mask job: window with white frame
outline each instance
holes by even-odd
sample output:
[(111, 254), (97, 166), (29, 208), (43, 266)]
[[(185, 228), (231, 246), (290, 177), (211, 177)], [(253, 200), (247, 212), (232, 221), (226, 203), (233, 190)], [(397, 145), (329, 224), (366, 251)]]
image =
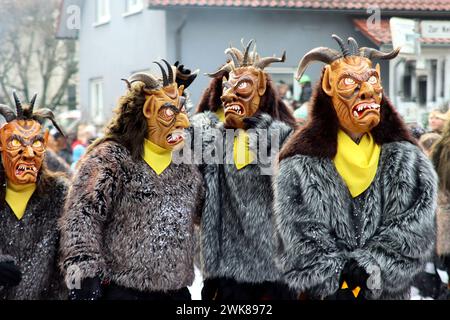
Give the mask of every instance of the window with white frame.
[(140, 12), (144, 7), (144, 1), (142, 0), (125, 0), (125, 14), (130, 14)]
[(94, 79), (90, 81), (90, 104), (91, 116), (95, 124), (102, 124), (104, 117), (104, 110), (103, 87), (103, 79)]
[(96, 24), (101, 24), (109, 22), (111, 18), (110, 13), (110, 0), (95, 0)]

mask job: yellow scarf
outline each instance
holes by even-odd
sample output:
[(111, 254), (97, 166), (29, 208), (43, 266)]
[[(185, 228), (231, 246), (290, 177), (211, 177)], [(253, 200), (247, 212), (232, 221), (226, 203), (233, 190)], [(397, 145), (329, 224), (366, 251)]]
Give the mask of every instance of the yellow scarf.
[(253, 152), (250, 151), (249, 146), (249, 137), (246, 131), (242, 130), (238, 130), (238, 135), (234, 137), (233, 153), (233, 157), (236, 168), (239, 170), (245, 167), (249, 164), (253, 162), (255, 158)]
[(220, 122), (224, 122), (225, 118), (224, 112), (224, 108), (223, 107), (219, 107), (216, 112), (214, 112), (215, 114), (218, 118)]
[(339, 129), (338, 138), (337, 153), (333, 161), (338, 172), (341, 176), (346, 184), (351, 194), (354, 198), (364, 192), (371, 184), (376, 175), (381, 149), (381, 147), (375, 143), (371, 134), (369, 133), (365, 134), (358, 145), (343, 131)]
[(6, 189), (6, 195), (5, 199), (7, 203), (19, 221), (22, 219), (25, 213), (27, 205), (32, 195), (36, 189), (36, 184), (15, 185), (15, 184), (8, 182)]
[(145, 138), (144, 147), (144, 154), (143, 158), (146, 163), (159, 175), (171, 164), (172, 160), (172, 151), (163, 148), (157, 145), (146, 139)]

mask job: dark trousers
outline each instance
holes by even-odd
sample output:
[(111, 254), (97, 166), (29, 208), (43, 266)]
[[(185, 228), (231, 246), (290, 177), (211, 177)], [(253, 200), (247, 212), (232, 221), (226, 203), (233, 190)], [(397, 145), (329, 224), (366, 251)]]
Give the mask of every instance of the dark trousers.
[(177, 290), (165, 292), (143, 292), (136, 290), (124, 287), (111, 283), (103, 288), (103, 293), (102, 300), (143, 300), (166, 301), (190, 301), (191, 297), (190, 293), (187, 287)]
[(286, 284), (275, 282), (252, 283), (238, 282), (232, 279), (222, 278), (213, 278), (211, 279), (205, 279), (202, 291), (202, 300), (213, 300), (217, 301), (236, 300), (251, 300), (255, 301), (270, 300), (293, 300), (298, 299), (296, 295)]

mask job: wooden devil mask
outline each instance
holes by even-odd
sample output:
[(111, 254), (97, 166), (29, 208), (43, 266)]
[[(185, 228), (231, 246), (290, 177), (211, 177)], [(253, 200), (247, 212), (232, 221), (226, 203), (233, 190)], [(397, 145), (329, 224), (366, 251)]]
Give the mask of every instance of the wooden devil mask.
[(36, 183), (43, 162), (48, 139), (48, 129), (43, 131), (42, 124), (45, 119), (50, 119), (55, 127), (63, 134), (61, 130), (54, 120), (54, 116), (51, 110), (47, 109), (41, 109), (34, 112), (33, 111), (37, 95), (34, 95), (28, 107), (23, 107), (15, 92), (13, 93), (16, 106), (17, 114), (10, 108), (4, 105), (0, 105), (0, 114), (5, 118), (7, 123), (0, 129), (0, 149), (2, 158), (2, 162), (7, 180), (12, 183), (18, 185)]
[(167, 68), (167, 72), (159, 62), (154, 62), (160, 67), (162, 74), (162, 81), (150, 74), (139, 73), (132, 75), (127, 81), (129, 88), (133, 82), (139, 81), (144, 83), (145, 100), (142, 111), (147, 121), (148, 129), (148, 135), (146, 139), (166, 150), (173, 150), (181, 148), (184, 144), (185, 135), (184, 130), (189, 127), (190, 123), (187, 116), (185, 106), (185, 98), (183, 95), (184, 85), (178, 86), (175, 80), (174, 69), (166, 60), (162, 59)]
[(251, 117), (259, 110), (261, 99), (266, 92), (267, 76), (263, 69), (274, 62), (284, 62), (286, 57), (284, 52), (281, 58), (274, 57), (260, 58), (256, 51), (256, 45), (254, 48), (253, 53), (248, 53), (254, 40), (250, 40), (246, 47), (243, 43), (244, 52), (242, 53), (239, 49), (232, 47), (225, 50), (225, 54), (229, 54), (233, 59), (217, 71), (208, 75), (213, 78), (219, 77), (228, 73), (228, 78), (223, 77), (223, 91), (221, 99), (224, 109), (225, 119), (224, 124), (226, 128), (245, 128), (244, 118)]
[(384, 53), (372, 48), (363, 47), (359, 48), (356, 40), (352, 38), (348, 38), (348, 46), (344, 43), (342, 39), (336, 35), (331, 36), (337, 41), (341, 49), (341, 53), (335, 50), (324, 47), (315, 48), (306, 54), (299, 63), (296, 78), (300, 79), (309, 64), (314, 61), (320, 61), (328, 64), (325, 68), (322, 83), (322, 88), (325, 93), (330, 96), (342, 129), (348, 133), (359, 134), (369, 132), (380, 123), (380, 108), (383, 92), (381, 81), (380, 68), (379, 64), (373, 67), (371, 59), (394, 59), (398, 54), (400, 49), (398, 48), (388, 53)]

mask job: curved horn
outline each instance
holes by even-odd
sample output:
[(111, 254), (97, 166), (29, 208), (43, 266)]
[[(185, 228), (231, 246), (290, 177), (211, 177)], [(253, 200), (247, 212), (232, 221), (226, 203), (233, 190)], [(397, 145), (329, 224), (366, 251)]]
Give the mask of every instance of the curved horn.
[(387, 60), (395, 58), (399, 53), (400, 51), (400, 47), (397, 48), (391, 51), (386, 53), (373, 48), (363, 47), (359, 49), (360, 55), (369, 59), (382, 59)]
[(37, 93), (35, 93), (32, 98), (29, 105), (29, 113), (32, 114), (33, 114), (33, 111), (34, 107), (37, 97)]
[(166, 65), (168, 69), (168, 74), (169, 72), (168, 78), (169, 84), (172, 84), (174, 81), (174, 75), (172, 67), (165, 59), (161, 59)]
[(346, 57), (350, 55), (349, 49), (348, 48), (345, 44), (343, 40), (338, 36), (335, 34), (333, 34), (332, 37), (335, 41), (336, 40), (341, 49), (343, 56)]
[(225, 54), (229, 54), (231, 57), (233, 61), (234, 67), (236, 68), (240, 68), (239, 55), (243, 56), (242, 55), (239, 51), (239, 54), (237, 53), (238, 49), (233, 48), (230, 46), (231, 47), (225, 50)]
[(130, 87), (133, 82), (140, 81), (144, 83), (148, 89), (155, 89), (159, 87), (160, 87), (160, 83), (156, 78), (151, 75), (146, 74), (142, 73), (136, 73), (131, 76), (128, 80), (125, 80)]
[(6, 122), (10, 122), (16, 119), (16, 115), (12, 109), (9, 106), (0, 104), (0, 115), (1, 115), (5, 118)]
[(275, 57), (269, 57), (263, 58), (254, 65), (256, 68), (260, 68), (262, 70), (266, 67), (272, 63), (277, 62), (284, 62), (286, 58), (286, 51), (284, 51), (281, 58)]
[(55, 128), (65, 137), (65, 135), (61, 128), (59, 126), (56, 121), (53, 113), (50, 109), (46, 108), (42, 109), (40, 109), (36, 111), (33, 115), (33, 119), (40, 122), (44, 119), (49, 119), (52, 123)]
[(13, 95), (16, 106), (17, 114), (17, 118), (19, 119), (23, 118), (23, 107), (19, 98), (18, 97), (15, 90), (14, 92), (13, 90)]
[(299, 80), (303, 74), (309, 64), (315, 61), (323, 62), (329, 64), (339, 58), (341, 58), (341, 54), (335, 50), (325, 47), (320, 47), (313, 49), (304, 55), (299, 64), (295, 78)]
[(206, 75), (212, 78), (216, 78), (220, 77), (221, 78), (227, 73), (231, 72), (233, 69), (233, 64), (230, 62), (223, 66), (218, 70), (212, 73), (206, 73)]
[(125, 82), (127, 86), (128, 89), (131, 89), (131, 83), (126, 79), (122, 78), (121, 80)]
[(158, 62), (154, 61), (154, 63), (158, 65), (160, 67), (163, 79), (163, 87), (168, 86), (170, 84), (168, 78), (166, 71), (162, 65)]
[(358, 55), (359, 53), (359, 46), (357, 42), (353, 37), (349, 37), (348, 39), (348, 43), (350, 44), (352, 49), (352, 53), (350, 54), (354, 55)]
[(249, 50), (254, 40), (252, 38), (248, 43), (246, 47), (245, 46), (245, 50), (242, 64), (244, 66), (248, 65)]

